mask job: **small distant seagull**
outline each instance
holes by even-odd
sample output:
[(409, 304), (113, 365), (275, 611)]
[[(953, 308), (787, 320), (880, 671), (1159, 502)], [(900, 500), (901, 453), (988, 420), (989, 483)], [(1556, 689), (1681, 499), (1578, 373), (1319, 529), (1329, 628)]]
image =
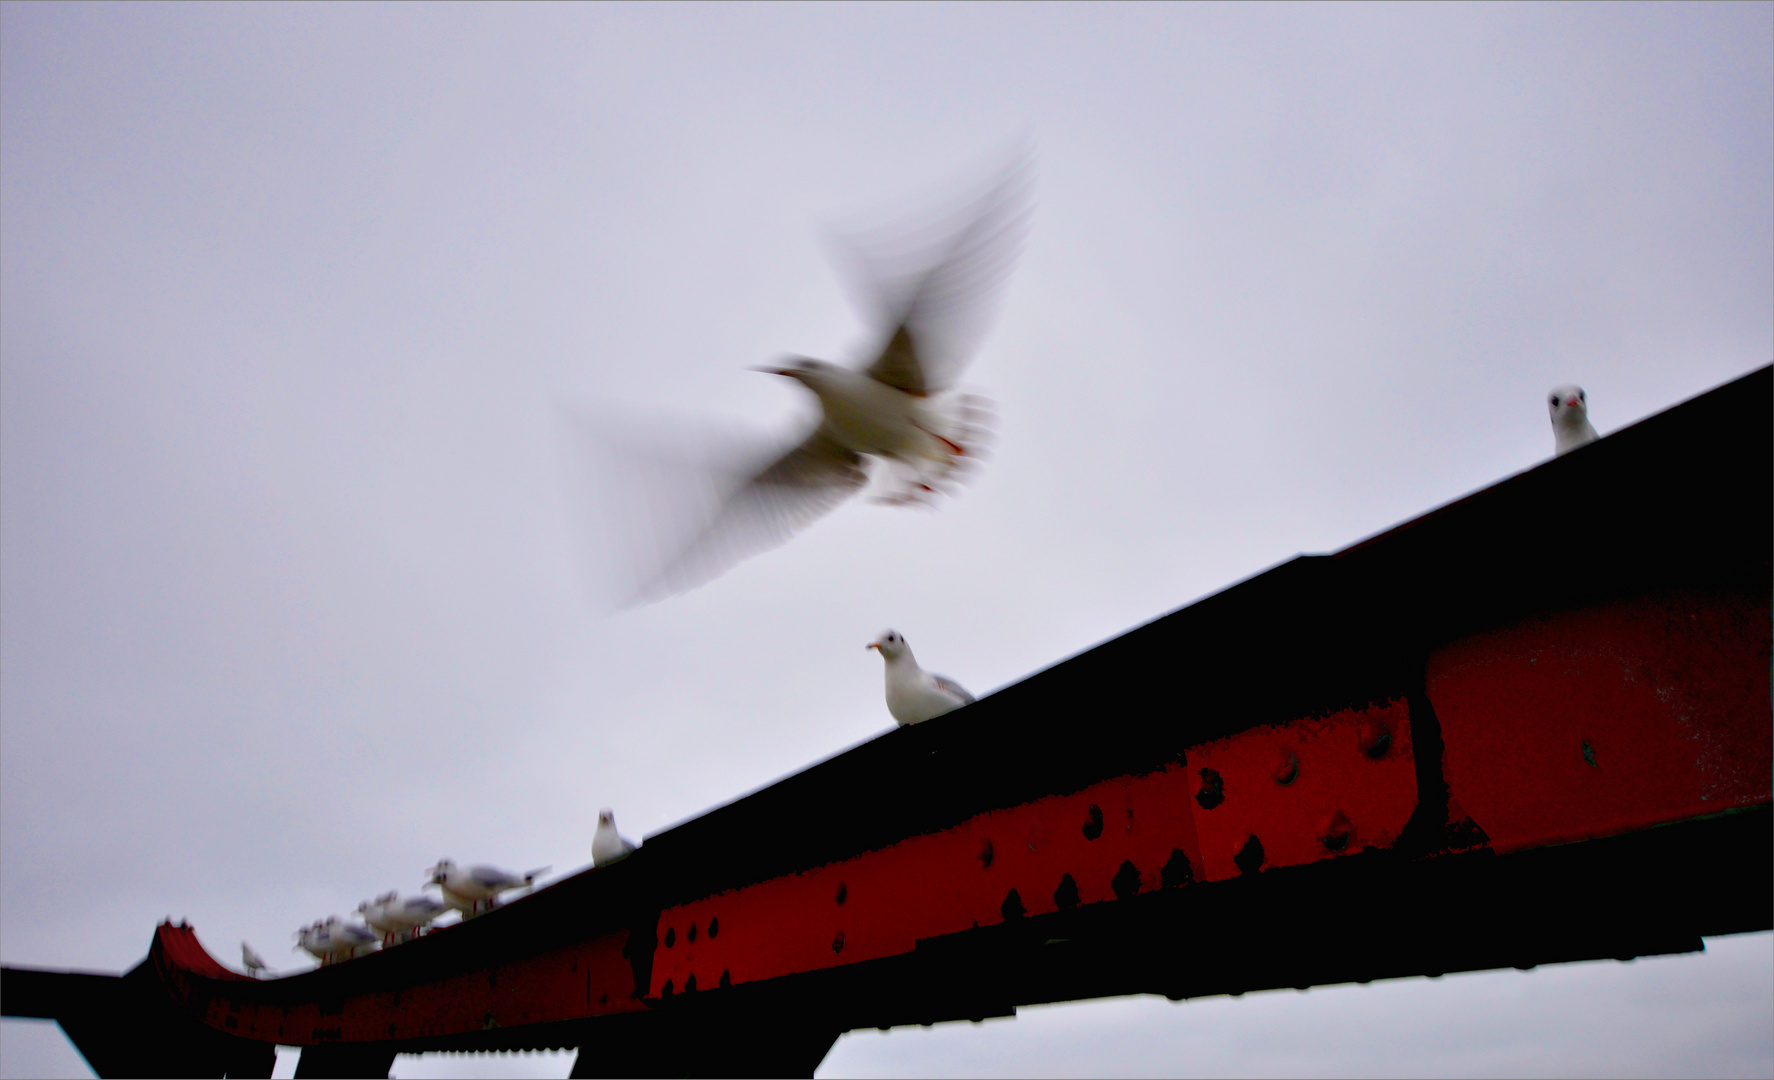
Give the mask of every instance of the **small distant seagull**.
[(1586, 395), (1582, 388), (1574, 385), (1564, 385), (1551, 390), (1549, 402), (1549, 410), (1555, 438), (1555, 456), (1562, 455), (1598, 439), (1599, 435), (1588, 419)]
[(592, 845), (592, 853), (595, 867), (601, 867), (625, 857), (636, 849), (636, 845), (620, 836), (614, 823), (613, 811), (607, 808), (599, 811), (599, 818)]
[(243, 962), (249, 974), (256, 978), (260, 976), (261, 972), (270, 972), (269, 965), (243, 940), (242, 945), (242, 956)]
[(635, 454), (612, 477), (619, 486), (640, 485), (634, 513), (617, 515), (626, 529), (651, 523), (653, 551), (636, 550), (642, 584), (627, 602), (651, 601), (701, 584), (755, 553), (776, 546), (874, 481), (881, 503), (928, 505), (953, 492), (978, 463), (989, 436), (991, 406), (974, 395), (950, 391), (984, 332), (987, 311), (1011, 273), (1029, 222), (1033, 167), (1027, 152), (1017, 156), (983, 194), (947, 216), (854, 235), (843, 251), (852, 284), (872, 325), (863, 364), (857, 367), (797, 356), (757, 370), (793, 379), (817, 398), (820, 419), (791, 446), (757, 453), (729, 446), (714, 459), (671, 472), (662, 464), (683, 450)]
[(547, 867), (519, 876), (489, 866), (477, 866), (462, 870), (449, 859), (441, 859), (429, 872), (428, 884), (440, 886), (445, 903), (468, 916), (495, 907), (500, 893), (531, 886), (536, 878), (547, 872)]
[(900, 726), (908, 726), (945, 714), (974, 701), (974, 697), (954, 680), (927, 672), (920, 668), (903, 636), (890, 628), (865, 647), (877, 650), (885, 661), (886, 701), (890, 712)]

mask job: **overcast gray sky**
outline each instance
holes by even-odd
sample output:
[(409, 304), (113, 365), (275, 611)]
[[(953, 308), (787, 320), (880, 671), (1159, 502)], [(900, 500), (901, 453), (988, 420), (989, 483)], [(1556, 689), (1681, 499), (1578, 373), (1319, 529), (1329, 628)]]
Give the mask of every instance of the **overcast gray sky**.
[[(0, 20), (0, 954), (7, 963), (123, 970), (142, 958), (157, 919), (186, 917), (225, 962), (243, 938), (284, 964), (292, 929), (392, 887), (412, 893), (437, 857), (566, 871), (585, 865), (599, 805), (637, 839), (888, 728), (878, 659), (861, 645), (893, 625), (928, 665), (983, 693), (1301, 551), (1333, 550), (1550, 456), (1545, 390), (1580, 382), (1603, 434), (1770, 361), (1774, 342), (1774, 8), (1767, 4), (1654, 6), (96, 6), (4, 3)], [(865, 330), (824, 253), (821, 225), (940, 189), (1021, 137), (1039, 154), (1035, 225), (996, 326), (965, 379), (999, 406), (998, 453), (970, 489), (932, 514), (857, 503), (690, 595), (609, 617), (591, 609), (563, 470), (562, 405), (730, 420), (786, 435), (809, 414), (799, 387), (745, 370), (788, 353), (851, 359)], [(1014, 1021), (846, 1036), (823, 1074), (1774, 1074), (1774, 947), (1768, 934), (1711, 942), (1707, 955), (1170, 1004), (1139, 999), (1029, 1010)], [(0, 1044), (4, 1075), (86, 1074), (52, 1027), (8, 1020)], [(398, 1075), (566, 1073), (564, 1057), (401, 1059)]]

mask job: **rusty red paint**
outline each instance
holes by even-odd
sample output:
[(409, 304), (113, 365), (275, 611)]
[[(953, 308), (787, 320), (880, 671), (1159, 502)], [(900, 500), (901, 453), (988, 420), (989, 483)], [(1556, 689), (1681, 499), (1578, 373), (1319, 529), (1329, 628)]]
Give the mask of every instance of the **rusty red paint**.
[(1443, 731), (1448, 790), (1500, 852), (1614, 834), (1770, 802), (1770, 611), (1768, 603), (1738, 595), (1679, 591), (1531, 619), (1512, 627), (1458, 641), (1431, 655), (1426, 686)]

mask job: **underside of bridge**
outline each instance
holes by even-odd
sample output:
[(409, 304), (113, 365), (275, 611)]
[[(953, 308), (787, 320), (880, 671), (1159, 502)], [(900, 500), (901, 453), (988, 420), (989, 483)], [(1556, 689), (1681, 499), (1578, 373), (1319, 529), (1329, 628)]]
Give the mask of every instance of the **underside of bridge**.
[(624, 862), (570, 876), (491, 913), (394, 948), (285, 978), (255, 981), (220, 967), (184, 925), (162, 924), (142, 965), (122, 977), (5, 968), (5, 1015), (56, 1018), (99, 1075), (269, 1076), (276, 1044), (303, 1047), (298, 1076), (384, 1076), (396, 1053), (584, 1047), (573, 1075), (809, 1075), (843, 1030), (1010, 1015), (1022, 1004), (1139, 993), (1184, 997), (1702, 949), (1701, 937), (1774, 927), (1769, 597), (1774, 530), (1774, 377), (1767, 368), (1333, 555), (1301, 557), (1081, 653), (937, 721), (889, 733), (655, 836)]

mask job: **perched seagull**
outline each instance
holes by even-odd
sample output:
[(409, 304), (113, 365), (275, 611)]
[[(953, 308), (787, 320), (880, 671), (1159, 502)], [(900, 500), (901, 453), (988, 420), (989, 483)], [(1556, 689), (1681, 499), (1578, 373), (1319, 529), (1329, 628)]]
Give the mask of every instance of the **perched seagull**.
[(756, 369), (796, 381), (815, 397), (820, 418), (791, 444), (760, 455), (729, 447), (702, 455), (721, 459), (684, 464), (681, 450), (632, 454), (614, 482), (643, 489), (624, 498), (636, 511), (613, 515), (622, 527), (650, 531), (654, 551), (637, 550), (642, 584), (627, 600), (649, 601), (699, 585), (760, 550), (778, 545), (875, 480), (880, 502), (930, 505), (941, 495), (952, 494), (980, 459), (992, 422), (988, 402), (952, 388), (983, 334), (990, 301), (1008, 279), (1028, 227), (1033, 169), (1027, 154), (1018, 157), (983, 194), (947, 219), (853, 235), (844, 249), (854, 286), (873, 325), (860, 368), (803, 357)]
[(475, 866), (463, 871), (448, 859), (441, 859), (429, 872), (429, 884), (437, 885), (442, 890), (444, 903), (460, 911), (466, 916), (496, 907), (499, 893), (530, 886), (536, 878), (546, 872), (546, 868), (518, 876), (488, 866)]
[(347, 923), (337, 916), (331, 916), (324, 925), (324, 929), (330, 937), (335, 947), (348, 957), (354, 956), (361, 951), (369, 951), (376, 947), (379, 938), (374, 932), (363, 926)]
[(920, 668), (903, 636), (890, 628), (865, 647), (877, 650), (885, 661), (886, 700), (890, 712), (900, 726), (909, 726), (947, 713), (976, 700), (970, 693), (952, 679), (927, 672)]
[(359, 905), (358, 911), (368, 925), (382, 933), (384, 944), (400, 943), (410, 939), (419, 928), (424, 927), (451, 908), (446, 904), (427, 896), (400, 898), (396, 892), (390, 892)]
[(636, 849), (636, 845), (620, 836), (614, 823), (613, 811), (607, 808), (599, 811), (599, 818), (592, 845), (592, 853), (595, 867), (601, 867), (625, 857)]
[(308, 952), (323, 964), (329, 963), (334, 957), (334, 946), (330, 935), (326, 930), (323, 923), (317, 922), (296, 932), (297, 943), (295, 948)]
[(1588, 419), (1585, 391), (1574, 385), (1566, 385), (1552, 389), (1549, 401), (1549, 411), (1555, 438), (1555, 456), (1562, 455), (1596, 440), (1600, 437)]
[(360, 903), (357, 908), (358, 915), (370, 927), (380, 932), (385, 943), (394, 932), (395, 928), (384, 920), (385, 910), (396, 894), (388, 893)]
[(323, 965), (354, 956), (358, 951), (367, 949), (375, 943), (375, 935), (363, 927), (351, 926), (334, 916), (322, 922), (317, 922), (297, 932), (297, 947), (315, 956)]
[(249, 974), (256, 978), (263, 972), (269, 972), (269, 965), (243, 940), (242, 945), (242, 956), (243, 962)]

